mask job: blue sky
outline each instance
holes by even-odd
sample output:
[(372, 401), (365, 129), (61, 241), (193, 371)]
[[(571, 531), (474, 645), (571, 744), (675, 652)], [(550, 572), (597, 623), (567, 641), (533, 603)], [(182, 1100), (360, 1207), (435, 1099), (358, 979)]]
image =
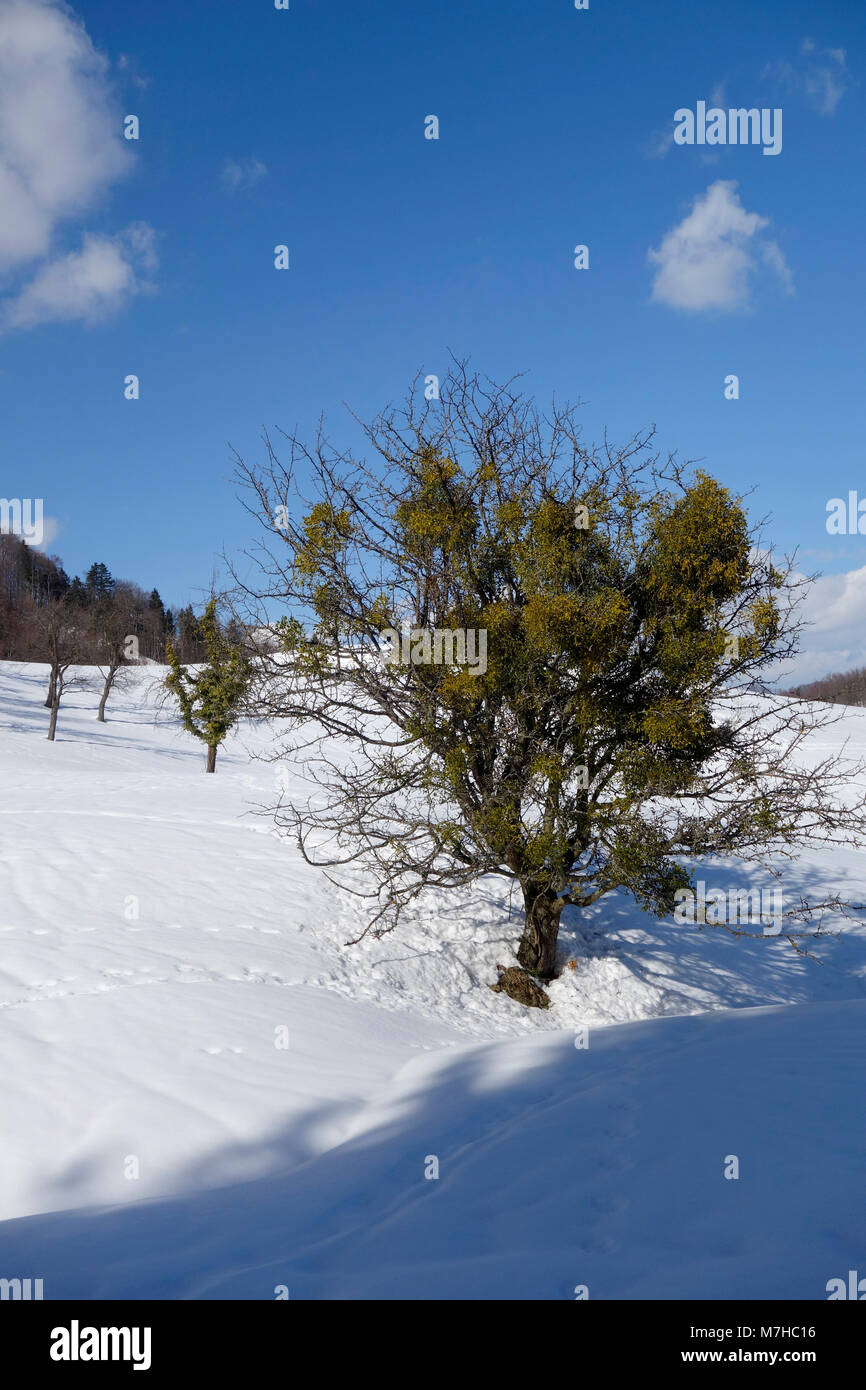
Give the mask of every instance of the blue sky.
[[(255, 460), (263, 426), (312, 429), (322, 410), (334, 435), (350, 438), (343, 402), (365, 416), (402, 394), (416, 370), (444, 374), (449, 349), (496, 378), (524, 369), (530, 392), (585, 400), (585, 437), (622, 439), (654, 422), (660, 446), (697, 459), (736, 490), (758, 485), (750, 506), (773, 517), (770, 533), (781, 551), (799, 546), (805, 568), (826, 572), (813, 607), (819, 622), (803, 673), (866, 660), (866, 535), (827, 535), (827, 501), (857, 488), (866, 499), (864, 73), (866, 14), (849, 0), (708, 3), (595, 0), (579, 12), (571, 0), (441, 2), (296, 0), (282, 12), (269, 0), (144, 0), (133, 8), (108, 0), (0, 0), (0, 393), (3, 496), (43, 497), (51, 544), (72, 574), (97, 559), (178, 604), (203, 594), (221, 550), (237, 551), (252, 535), (231, 485), (230, 447)], [(706, 104), (783, 110), (783, 147), (674, 145), (674, 111)], [(291, 269), (274, 270), (275, 244), (290, 246)], [(140, 139), (122, 139), (125, 115), (139, 116)], [(123, 399), (126, 374), (140, 377), (140, 400)], [(589, 246), (589, 270), (573, 268), (574, 245)], [(740, 399), (724, 399), (727, 375), (739, 376)], [(423, 138), (427, 115), (439, 117), (439, 140)]]

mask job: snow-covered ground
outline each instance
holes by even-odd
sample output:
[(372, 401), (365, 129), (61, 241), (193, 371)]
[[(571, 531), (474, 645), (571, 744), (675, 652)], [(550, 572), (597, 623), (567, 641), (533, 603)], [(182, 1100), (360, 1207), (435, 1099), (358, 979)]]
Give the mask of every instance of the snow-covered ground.
[[(572, 1298), (580, 1285), (594, 1298), (826, 1298), (826, 1281), (866, 1267), (866, 1219), (863, 1215), (866, 923), (815, 945), (821, 964), (797, 956), (783, 939), (750, 940), (656, 921), (614, 896), (565, 929), (561, 946), (578, 964), (552, 985), (550, 1011), (528, 1010), (487, 988), (517, 942), (518, 913), (497, 881), (458, 898), (430, 898), (396, 934), (347, 947), (363, 924), (363, 905), (307, 865), (260, 811), (278, 795), (275, 767), (256, 759), (266, 731), (245, 725), (219, 754), (216, 777), (203, 776), (203, 750), (153, 700), (158, 668), (138, 671), (98, 725), (95, 693), (73, 692), (61, 710), (57, 743), (46, 742), (45, 669), (0, 663), (0, 1110), (0, 1277), (43, 1278), (46, 1297), (272, 1298), (284, 1287), (292, 1298)], [(862, 852), (809, 855), (784, 871), (783, 891), (866, 897), (866, 846)], [(700, 873), (709, 886), (746, 885), (742, 866), (716, 865)], [(852, 713), (843, 726), (855, 750), (866, 751), (866, 712)]]

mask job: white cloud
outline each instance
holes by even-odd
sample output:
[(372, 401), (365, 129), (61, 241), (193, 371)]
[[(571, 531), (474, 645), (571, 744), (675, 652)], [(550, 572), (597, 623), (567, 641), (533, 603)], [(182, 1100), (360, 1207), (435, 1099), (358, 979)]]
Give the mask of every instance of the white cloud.
[(85, 233), (82, 248), (43, 265), (28, 284), (15, 296), (0, 305), (0, 331), (32, 328), (44, 323), (75, 320), (93, 323), (112, 315), (131, 297), (149, 287), (140, 272), (153, 268), (156, 261), (153, 229), (138, 222), (114, 237)]
[(794, 287), (791, 272), (777, 243), (772, 240), (766, 240), (761, 244), (760, 251), (765, 262), (777, 274), (787, 293), (793, 293)]
[(833, 115), (848, 86), (848, 74), (845, 49), (841, 48), (819, 49), (812, 39), (806, 37), (801, 46), (801, 53), (809, 56), (798, 67), (785, 59), (769, 64), (764, 68), (762, 76), (771, 78), (791, 92), (802, 92), (821, 115)]
[(818, 67), (807, 74), (804, 82), (806, 94), (822, 115), (829, 115), (834, 112), (847, 88), (847, 84), (838, 73), (827, 67)]
[(255, 157), (251, 156), (237, 161), (230, 158), (226, 159), (221, 171), (221, 181), (225, 190), (231, 192), (246, 190), (254, 186), (264, 178), (268, 172), (267, 166)]
[(674, 145), (674, 129), (672, 125), (666, 129), (653, 131), (643, 148), (645, 158), (662, 158)]
[(42, 538), (39, 544), (34, 544), (34, 548), (42, 552), (46, 552), (56, 539), (62, 528), (60, 521), (56, 518), (48, 516), (44, 516), (42, 522)]
[(123, 149), (119, 119), (112, 109), (106, 85), (106, 62), (94, 49), (84, 29), (68, 9), (46, 0), (5, 0), (0, 7), (0, 207), (0, 270), (12, 269), (46, 253), (57, 221), (81, 213), (127, 166), (129, 153)]
[(730, 311), (748, 307), (753, 282), (763, 266), (779, 278), (788, 291), (792, 290), (791, 276), (781, 251), (776, 243), (762, 235), (769, 224), (768, 219), (744, 209), (737, 194), (735, 181), (718, 180), (696, 198), (691, 210), (679, 224), (666, 234), (658, 248), (648, 251), (648, 259), (656, 268), (652, 291), (653, 300), (681, 310), (696, 312), (711, 310)]
[[(63, 253), (56, 248), (62, 231), (88, 211), (131, 166), (131, 154), (121, 135), (122, 115), (113, 102), (106, 59), (96, 51), (82, 24), (63, 0), (0, 0), (0, 273), (5, 300), (0, 300), (0, 329), (25, 328), (56, 319), (92, 321), (114, 311), (143, 286), (139, 272), (154, 265), (153, 232), (140, 223), (115, 236), (82, 233), (79, 250)], [(22, 285), (22, 274), (32, 278)]]
[(803, 683), (831, 673), (866, 666), (866, 566), (845, 573), (821, 576), (812, 584), (802, 610), (802, 617), (810, 624), (803, 636), (801, 653), (786, 675), (786, 684)]
[(140, 73), (134, 59), (127, 54), (120, 54), (117, 61), (117, 69), (121, 72), (140, 90), (145, 90), (150, 84), (150, 78)]

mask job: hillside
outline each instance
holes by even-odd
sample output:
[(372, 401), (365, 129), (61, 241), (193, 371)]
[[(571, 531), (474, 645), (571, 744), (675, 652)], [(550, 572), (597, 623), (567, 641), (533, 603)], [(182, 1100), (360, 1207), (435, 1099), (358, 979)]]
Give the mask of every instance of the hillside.
[[(62, 707), (56, 744), (46, 742), (43, 668), (0, 664), (0, 753), (4, 817), (0, 856), (0, 998), (4, 1152), (0, 1190), (0, 1274), (43, 1276), (46, 1297), (272, 1298), (281, 1284), (296, 1298), (434, 1297), (571, 1298), (579, 1284), (594, 1298), (824, 1298), (827, 1280), (863, 1264), (866, 1226), (859, 1200), (866, 1013), (866, 923), (815, 945), (821, 964), (796, 955), (783, 939), (746, 940), (654, 921), (617, 896), (600, 902), (584, 922), (568, 921), (563, 944), (578, 965), (551, 985), (551, 1011), (527, 1010), (486, 988), (516, 942), (516, 914), (495, 882), (455, 900), (431, 898), (400, 933), (347, 948), (363, 924), (357, 900), (326, 882), (257, 810), (275, 798), (275, 768), (257, 759), (266, 732), (244, 725), (223, 749), (216, 777), (203, 777), (202, 749), (154, 702), (154, 667), (137, 671), (97, 725), (93, 693), (75, 692)], [(863, 894), (866, 851), (807, 857), (785, 872), (784, 889)], [(866, 713), (852, 712), (836, 733), (866, 748)], [(708, 884), (738, 882), (743, 870), (719, 864), (701, 871)], [(722, 1176), (728, 1154), (740, 1158), (738, 1181)], [(430, 1155), (439, 1159), (439, 1179), (424, 1178)], [(308, 793), (300, 779), (285, 794)]]

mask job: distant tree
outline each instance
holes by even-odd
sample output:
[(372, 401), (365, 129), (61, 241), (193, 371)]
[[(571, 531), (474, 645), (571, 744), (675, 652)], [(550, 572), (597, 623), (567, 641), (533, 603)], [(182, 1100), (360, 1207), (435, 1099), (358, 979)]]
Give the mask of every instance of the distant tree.
[(91, 618), (98, 665), (103, 679), (103, 686), (97, 714), (97, 721), (105, 723), (105, 711), (108, 699), (122, 669), (136, 662), (135, 649), (138, 641), (131, 629), (141, 608), (141, 590), (128, 582), (118, 581), (114, 584), (110, 599), (94, 604)]
[(165, 611), (163, 602), (157, 589), (152, 589), (147, 601), (147, 612), (145, 617), (147, 652), (148, 657), (160, 661), (164, 660), (165, 648)]
[(172, 642), (180, 661), (189, 663), (201, 661), (204, 656), (204, 646), (202, 630), (198, 620), (191, 606), (187, 605), (178, 612), (176, 622), (176, 639)]
[(85, 585), (89, 602), (98, 602), (110, 599), (113, 595), (116, 582), (105, 564), (100, 562), (91, 565), (85, 577)]
[(0, 534), (0, 659), (17, 660), (42, 660), (45, 654), (44, 644), (40, 649), (42, 635), (35, 620), (39, 609), (45, 604), (61, 598), (69, 592), (69, 581), (58, 559), (31, 548), (17, 536)]
[(241, 649), (228, 638), (217, 617), (217, 600), (213, 597), (208, 603), (199, 624), (205, 651), (204, 663), (192, 673), (182, 664), (171, 641), (167, 641), (167, 658), (171, 670), (164, 683), (178, 701), (182, 720), (187, 731), (206, 743), (207, 749), (206, 773), (214, 773), (218, 747), (236, 722), (250, 682), (251, 668), (249, 660)]
[[(171, 610), (167, 610), (158, 591), (154, 589), (151, 593), (148, 600), (147, 626), (148, 656), (160, 662), (165, 660), (167, 638), (173, 637), (175, 632), (175, 621)], [(182, 659), (200, 659), (201, 651), (194, 651), (189, 655), (182, 651), (180, 653)], [(193, 616), (191, 628), (198, 633), (198, 626)]]
[(248, 635), (242, 623), (234, 615), (228, 619), (224, 626), (224, 631), (226, 639), (229, 643), (240, 649), (246, 649), (248, 646)]
[(86, 683), (86, 677), (74, 670), (87, 659), (87, 630), (74, 604), (67, 597), (48, 601), (37, 609), (34, 616), (34, 624), (37, 630), (43, 659), (47, 660), (49, 667), (49, 699), (50, 717), (47, 737), (50, 742), (55, 740), (59, 711), (64, 693), (71, 689), (82, 688)]
[(70, 604), (80, 608), (84, 608), (88, 605), (91, 596), (85, 583), (76, 575), (69, 584), (67, 597)]
[[(582, 912), (618, 889), (661, 917), (672, 912), (693, 883), (689, 862), (715, 855), (761, 866), (772, 877), (803, 846), (857, 845), (866, 835), (866, 802), (848, 755), (811, 756), (805, 740), (828, 719), (775, 693), (764, 677), (797, 650), (797, 606), (806, 589), (791, 563), (778, 568), (737, 499), (709, 475), (654, 453), (651, 430), (618, 449), (584, 447), (573, 407), (556, 403), (546, 415), (514, 387), (471, 375), (458, 363), (430, 402), (418, 390), (364, 427), (373, 462), (333, 447), (322, 430), (312, 444), (290, 434), (287, 463), (270, 446), (263, 470), (238, 464), (239, 479), (262, 526), (261, 580), (241, 583), (249, 626), (272, 636), (260, 645), (253, 709), (298, 729), (274, 753), (298, 759), (321, 790), (303, 803), (274, 809), (311, 864), (367, 866), (372, 910), (366, 930), (381, 935), (427, 889), (454, 889), (485, 876), (499, 876), (520, 890), (525, 908), (518, 963), (543, 980), (555, 974), (561, 913), (567, 906)], [(826, 912), (856, 910), (838, 896), (790, 904), (784, 920), (810, 924), (788, 938), (820, 933)]]
[(39, 551), (30, 548), (22, 540), (23, 553), (21, 561), (22, 588), (35, 604), (40, 604), (49, 599), (59, 599), (68, 592), (70, 585), (69, 579), (57, 556), (46, 556)]

